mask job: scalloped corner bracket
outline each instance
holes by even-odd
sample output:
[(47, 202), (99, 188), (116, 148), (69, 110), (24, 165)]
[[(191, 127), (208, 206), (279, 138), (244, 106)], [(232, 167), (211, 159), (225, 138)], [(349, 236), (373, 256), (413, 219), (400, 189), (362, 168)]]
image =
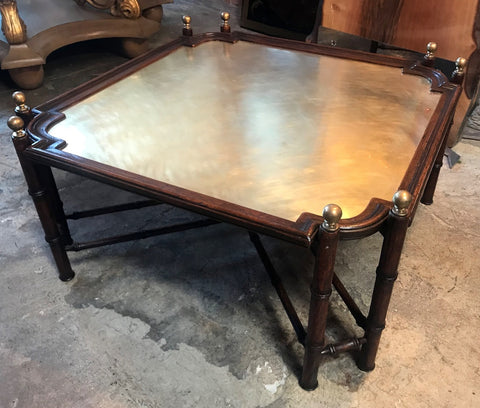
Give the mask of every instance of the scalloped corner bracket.
[(416, 62), (412, 63), (411, 62), (403, 67), (402, 72), (405, 74), (416, 75), (421, 76), (430, 81), (431, 87), (431, 91), (441, 91), (449, 82), (448, 78), (440, 71), (431, 67), (425, 65), (420, 62)]
[(61, 149), (66, 146), (66, 142), (64, 140), (54, 137), (48, 133), (49, 129), (62, 120), (65, 119), (65, 113), (53, 110), (48, 111), (37, 111), (35, 118), (29, 125), (29, 129), (31, 136), (34, 141), (32, 147), (44, 150), (48, 148), (56, 148)]

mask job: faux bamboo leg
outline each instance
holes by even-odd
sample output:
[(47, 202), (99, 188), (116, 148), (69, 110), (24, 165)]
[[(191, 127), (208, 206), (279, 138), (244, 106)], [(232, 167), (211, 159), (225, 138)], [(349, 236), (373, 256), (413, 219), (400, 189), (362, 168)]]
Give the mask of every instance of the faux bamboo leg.
[(411, 201), (411, 194), (405, 191), (398, 191), (394, 197), (394, 207), (391, 211), (387, 222), (379, 264), (377, 268), (377, 275), (366, 325), (366, 344), (363, 345), (357, 364), (360, 369), (364, 371), (370, 371), (374, 369), (375, 365), (375, 360), (382, 332), (385, 326), (386, 316), (393, 288), (394, 283), (397, 277), (397, 271), (402, 250), (409, 222), (408, 211)]
[(431, 172), (421, 199), (421, 202), (426, 205), (431, 205), (433, 202), (433, 198), (441, 168), (443, 165), (443, 159), (445, 152), (446, 147), (449, 133), (453, 123), (453, 116), (448, 127), (444, 137), (441, 148), (437, 156), (435, 161), (434, 166)]
[[(64, 211), (62, 202), (60, 198), (56, 184), (50, 167), (42, 166), (40, 176), (42, 179), (42, 184), (44, 184), (48, 190), (51, 201), (51, 205), (53, 206), (57, 224), (61, 234), (64, 245), (70, 245), (73, 241), (71, 237)], [(12, 98), (16, 105), (15, 110), (15, 114), (23, 120), (25, 128), (34, 117), (32, 110), (26, 103), (26, 98), (24, 93), (20, 91), (17, 91), (12, 94)]]
[(316, 258), (311, 287), (311, 297), (303, 369), (299, 385), (306, 390), (313, 390), (318, 386), (318, 382), (317, 378), (319, 365), (322, 357), (321, 352), (325, 345), (325, 333), (328, 310), (329, 297), (332, 291), (332, 282), (334, 271), (334, 267), (336, 252), (339, 236), (339, 231), (338, 222), (341, 216), (341, 209), (337, 206), (332, 205), (325, 207), (323, 215), (325, 219), (324, 223), (320, 226), (316, 240)]
[(40, 166), (38, 170), (43, 184), (47, 190), (55, 218), (60, 234), (63, 245), (71, 245), (73, 242), (68, 225), (64, 210), (63, 203), (61, 200), (55, 180), (50, 167), (46, 166)]
[[(440, 150), (437, 156), (422, 197), (421, 202), (426, 205), (429, 205), (433, 203), (433, 198), (435, 191), (440, 171), (443, 164), (443, 160), (445, 153), (446, 147), (449, 146), (449, 139), (451, 139), (452, 126), (454, 125), (455, 111), (451, 116), (449, 125), (444, 134), (444, 139)], [(451, 82), (461, 86), (463, 82), (465, 74), (465, 70), (467, 62), (465, 58), (459, 57), (455, 62), (456, 67), (450, 79)], [(459, 131), (458, 126), (455, 132)]]
[(29, 189), (29, 193), (33, 200), (43, 228), (45, 233), (45, 239), (49, 244), (57, 267), (59, 272), (59, 276), (62, 281), (69, 281), (74, 277), (74, 273), (71, 267), (57, 223), (57, 217), (55, 213), (55, 208), (51, 203), (55, 201), (51, 197), (49, 187), (45, 185), (43, 175), (48, 172), (43, 165), (35, 164), (24, 157), (24, 152), (30, 144), (28, 137), (23, 128), (23, 119), (14, 116), (9, 119), (8, 124), (10, 128), (14, 131), (12, 139)]

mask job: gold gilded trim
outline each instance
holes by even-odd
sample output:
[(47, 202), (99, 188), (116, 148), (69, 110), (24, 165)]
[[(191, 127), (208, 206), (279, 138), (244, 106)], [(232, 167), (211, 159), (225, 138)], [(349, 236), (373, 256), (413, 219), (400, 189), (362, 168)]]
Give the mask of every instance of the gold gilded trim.
[(136, 19), (140, 17), (142, 12), (141, 7), (137, 0), (118, 0), (114, 11), (112, 8), (112, 15), (121, 15), (126, 18), (131, 19)]
[(115, 16), (122, 16), (129, 19), (136, 19), (141, 17), (142, 12), (142, 8), (137, 0), (75, 0), (78, 4), (82, 6), (86, 3), (90, 4), (93, 7), (99, 9), (110, 9), (111, 14)]
[(0, 0), (0, 11), (2, 18), (2, 30), (9, 44), (20, 44), (26, 42), (27, 39), (26, 26), (22, 19), (20, 17), (18, 13), (17, 5), (15, 0)]

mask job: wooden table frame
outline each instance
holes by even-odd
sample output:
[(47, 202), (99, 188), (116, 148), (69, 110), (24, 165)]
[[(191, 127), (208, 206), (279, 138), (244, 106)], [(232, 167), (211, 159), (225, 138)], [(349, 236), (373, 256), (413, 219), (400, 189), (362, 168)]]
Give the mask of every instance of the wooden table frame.
[[(301, 343), (305, 345), (305, 355), (300, 384), (307, 391), (316, 388), (319, 365), (324, 355), (359, 349), (358, 368), (367, 371), (373, 369), (391, 294), (407, 229), (412, 222), (418, 203), (431, 204), (444, 153), (446, 140), (461, 88), (446, 79), (443, 74), (428, 67), (424, 63), (383, 56), (236, 32), (210, 33), (192, 36), (191, 29), (187, 24), (183, 37), (148, 53), (113, 70), (32, 110), (26, 106), (23, 94), (14, 93), (17, 117), (10, 118), (9, 125), (14, 132), (12, 139), (32, 197), (59, 272), (60, 280), (67, 281), (75, 277), (66, 251), (82, 249), (222, 222), (237, 225), (247, 230), (274, 284)], [(431, 80), (431, 90), (442, 93), (441, 99), (392, 202), (373, 197), (363, 212), (354, 218), (342, 220), (339, 208), (331, 205), (326, 207), (322, 215), (304, 213), (294, 222), (263, 213), (71, 155), (61, 150), (63, 142), (50, 136), (47, 129), (62, 118), (62, 110), (106, 87), (179, 48), (196, 46), (206, 41), (248, 42), (317, 54), (322, 54), (403, 68), (404, 73), (423, 76)], [(68, 229), (67, 218), (76, 218), (157, 204), (165, 203), (207, 216), (207, 220), (97, 241), (83, 246), (74, 242)], [(364, 316), (333, 271), (337, 245), (339, 239), (356, 239), (368, 236), (377, 232), (383, 234), (383, 244), (368, 316)], [(262, 245), (258, 234), (268, 235), (311, 249), (316, 259), (312, 275), (310, 310), (307, 329), (303, 326)], [(50, 167), (78, 174), (147, 197), (149, 201), (128, 205), (121, 205), (66, 217)], [(364, 329), (365, 336), (334, 345), (326, 344), (325, 335), (327, 312), (333, 284), (360, 327)], [(460, 82), (461, 72), (453, 81)]]

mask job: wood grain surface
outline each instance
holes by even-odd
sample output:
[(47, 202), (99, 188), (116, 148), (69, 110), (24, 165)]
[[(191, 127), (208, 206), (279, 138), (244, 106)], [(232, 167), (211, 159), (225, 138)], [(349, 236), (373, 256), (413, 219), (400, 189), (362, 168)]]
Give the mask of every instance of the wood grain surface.
[(323, 26), (409, 49), (421, 52), (425, 51), (425, 46), (430, 40), (438, 43), (438, 57), (454, 60), (459, 56), (469, 57), (476, 48), (473, 36), (473, 29), (478, 4), (478, 0), (468, 0), (453, 2), (446, 0), (425, 0), (421, 1), (407, 0), (361, 0), (357, 1), (345, 0), (325, 0), (323, 8)]
[(461, 56), (469, 59), (464, 86), (465, 90), (460, 99), (448, 144), (452, 146), (458, 141), (467, 113), (472, 105), (470, 98), (474, 101), (480, 75), (480, 52), (478, 48), (478, 12), (479, 4), (478, 0), (465, 0), (453, 2), (449, 0), (425, 0), (421, 1), (409, 0), (325, 0), (323, 8), (323, 26), (403, 48), (420, 52), (425, 52), (427, 42), (434, 41), (438, 45), (436, 56), (454, 61), (457, 57)]

